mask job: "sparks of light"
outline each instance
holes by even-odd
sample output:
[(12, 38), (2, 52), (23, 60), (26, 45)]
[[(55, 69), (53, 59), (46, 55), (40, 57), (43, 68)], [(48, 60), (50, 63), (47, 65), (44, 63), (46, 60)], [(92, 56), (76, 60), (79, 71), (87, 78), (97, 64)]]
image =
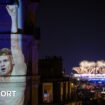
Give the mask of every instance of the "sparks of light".
[(90, 61), (84, 60), (79, 63), (79, 67), (74, 67), (72, 68), (76, 73), (81, 74), (86, 74), (89, 73), (87, 74), (101, 73), (105, 73), (105, 61), (103, 60), (99, 60), (95, 62), (96, 61)]

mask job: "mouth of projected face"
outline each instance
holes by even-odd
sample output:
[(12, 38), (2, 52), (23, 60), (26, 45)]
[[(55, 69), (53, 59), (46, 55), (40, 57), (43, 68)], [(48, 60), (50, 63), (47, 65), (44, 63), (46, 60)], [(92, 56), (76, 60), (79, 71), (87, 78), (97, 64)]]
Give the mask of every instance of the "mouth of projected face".
[(5, 72), (6, 69), (5, 68), (1, 68), (1, 71), (4, 72)]

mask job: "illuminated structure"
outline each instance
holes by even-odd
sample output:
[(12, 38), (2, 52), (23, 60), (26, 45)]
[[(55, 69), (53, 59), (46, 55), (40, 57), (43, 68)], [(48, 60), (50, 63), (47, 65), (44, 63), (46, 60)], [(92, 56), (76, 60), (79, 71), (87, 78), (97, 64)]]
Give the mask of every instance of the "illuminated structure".
[[(38, 6), (38, 2), (34, 2), (27, 0), (0, 0), (0, 35), (0, 48), (10, 48), (11, 43), (10, 45), (11, 24), (11, 19), (6, 9), (6, 6), (8, 3), (12, 5), (14, 4), (14, 1), (18, 1), (18, 9), (17, 13), (18, 15), (17, 20), (18, 30), (17, 34), (19, 34), (19, 38), (20, 42), (19, 44), (21, 47), (23, 54), (24, 52), (25, 61), (27, 66), (27, 70), (26, 81), (27, 82), (25, 94), (25, 98), (24, 105), (38, 105), (38, 85), (39, 79), (37, 66), (38, 56), (38, 39), (35, 37), (39, 35), (38, 34), (35, 30), (37, 25), (35, 24), (36, 22), (36, 11)], [(18, 75), (15, 74), (14, 77), (15, 78), (21, 78), (22, 74)], [(16, 82), (13, 84), (17, 84), (17, 80)], [(18, 84), (17, 88), (19, 86)], [(4, 104), (6, 105), (5, 102)], [(10, 104), (12, 105), (12, 103)], [(5, 100), (5, 97), (4, 98)]]
[[(81, 61), (78, 67), (73, 67), (73, 72), (72, 77), (75, 81), (77, 83), (76, 87), (77, 85), (77, 94), (82, 93), (82, 97), (83, 95), (82, 100), (84, 97), (88, 98), (92, 98), (93, 101), (94, 99), (94, 95), (96, 99), (100, 99), (99, 98), (103, 99), (103, 95), (105, 94), (105, 60), (100, 60), (93, 62), (95, 61), (91, 61), (83, 60), (85, 61)], [(93, 96), (90, 95), (92, 94)], [(87, 96), (89, 97), (86, 97)]]
[(87, 60), (80, 62), (79, 67), (73, 67), (73, 71), (75, 72), (74, 75), (74, 77), (81, 78), (79, 79), (83, 79), (92, 80), (90, 79), (97, 80), (105, 80), (105, 61), (104, 60), (100, 60), (95, 62), (93, 61), (85, 61)]

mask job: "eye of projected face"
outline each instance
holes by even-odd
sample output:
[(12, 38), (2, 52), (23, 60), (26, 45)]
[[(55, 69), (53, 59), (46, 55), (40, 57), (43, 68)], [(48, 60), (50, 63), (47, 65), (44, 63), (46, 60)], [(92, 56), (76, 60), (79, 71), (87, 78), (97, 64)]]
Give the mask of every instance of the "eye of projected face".
[(4, 62), (4, 63), (9, 61), (7, 60), (9, 59), (5, 59), (1, 61), (0, 62), (0, 63)]
[(9, 60), (5, 59), (2, 61), (6, 62)]

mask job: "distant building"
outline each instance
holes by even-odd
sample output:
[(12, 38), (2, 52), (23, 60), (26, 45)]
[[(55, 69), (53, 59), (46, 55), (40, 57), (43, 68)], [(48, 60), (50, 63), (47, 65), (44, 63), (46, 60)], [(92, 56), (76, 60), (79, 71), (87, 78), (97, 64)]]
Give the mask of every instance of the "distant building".
[(44, 59), (40, 59), (39, 61), (39, 65), (38, 70), (39, 68), (39, 74), (40, 74), (42, 79), (45, 78), (59, 78), (63, 76), (62, 72), (64, 71), (62, 58), (60, 57), (55, 57), (57, 56), (49, 57), (49, 56)]
[(70, 84), (69, 86), (70, 82), (69, 84), (69, 77), (66, 77), (64, 74), (64, 72), (63, 61), (61, 57), (54, 56), (52, 57), (47, 57), (44, 59), (40, 59), (39, 62), (38, 68), (40, 77), (39, 92), (39, 105), (43, 105), (42, 104), (46, 105), (46, 103), (53, 104), (51, 103), (55, 103), (61, 105), (68, 102), (69, 98), (70, 89), (69, 88)]

